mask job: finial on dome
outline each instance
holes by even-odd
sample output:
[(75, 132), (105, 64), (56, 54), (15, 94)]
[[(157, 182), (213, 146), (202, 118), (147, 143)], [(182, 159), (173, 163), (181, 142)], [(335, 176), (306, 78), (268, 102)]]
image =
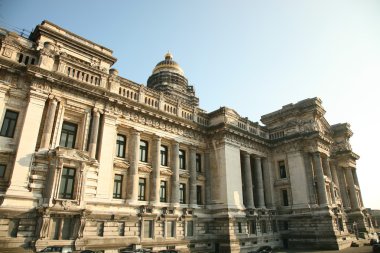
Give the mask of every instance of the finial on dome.
[(169, 50), (165, 55), (165, 60), (172, 60), (173, 58), (172, 54), (171, 54)]

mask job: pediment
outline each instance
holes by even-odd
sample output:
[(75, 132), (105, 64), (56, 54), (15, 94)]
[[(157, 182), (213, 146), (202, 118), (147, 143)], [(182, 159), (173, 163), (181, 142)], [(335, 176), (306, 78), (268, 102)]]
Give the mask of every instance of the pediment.
[(78, 161), (82, 161), (86, 162), (91, 160), (93, 160), (89, 157), (88, 152), (80, 150), (67, 148), (61, 147), (57, 147), (56, 150), (56, 155), (59, 157)]
[(144, 173), (151, 173), (152, 171), (152, 170), (151, 166), (147, 165), (141, 165), (138, 167), (138, 171)]
[(114, 162), (114, 166), (115, 168), (124, 169), (126, 170), (127, 169), (131, 166), (130, 165), (127, 161), (121, 160), (115, 160)]
[(171, 170), (168, 168), (161, 168), (160, 170), (160, 174), (164, 176), (172, 176), (173, 174), (172, 170)]

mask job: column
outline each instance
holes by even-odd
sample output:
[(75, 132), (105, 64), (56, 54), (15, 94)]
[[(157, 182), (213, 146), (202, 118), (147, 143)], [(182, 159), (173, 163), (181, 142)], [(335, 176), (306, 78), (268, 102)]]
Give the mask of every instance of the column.
[(171, 196), (171, 200), (172, 206), (176, 207), (179, 206), (179, 144), (178, 142), (174, 142), (172, 146), (171, 166), (172, 168), (173, 176), (172, 174)]
[(138, 183), (139, 177), (138, 170), (139, 158), (140, 138), (140, 134), (141, 133), (136, 130), (134, 130), (131, 135), (130, 152), (130, 166), (128, 175), (129, 177), (129, 193), (128, 200), (131, 202), (129, 203), (133, 203), (137, 202), (138, 196)]
[(315, 168), (315, 172), (317, 181), (317, 187), (319, 199), (319, 204), (320, 206), (327, 205), (328, 203), (327, 199), (327, 195), (323, 170), (321, 162), (321, 157), (319, 152), (315, 152), (317, 153), (314, 153)]
[(268, 157), (264, 158), (263, 159), (263, 175), (264, 183), (265, 201), (267, 207), (272, 208), (274, 203), (272, 198), (273, 196), (272, 176), (272, 175)]
[(329, 163), (329, 159), (327, 158), (322, 158), (322, 162), (323, 166), (326, 170), (326, 176), (330, 179), (331, 183), (329, 183), (330, 193), (331, 200), (332, 204), (334, 204), (336, 203), (335, 199), (334, 188), (333, 184), (332, 177), (331, 169)]
[(48, 110), (45, 118), (45, 122), (42, 136), (41, 140), (40, 149), (49, 149), (50, 147), (50, 140), (52, 133), (55, 116), (57, 107), (57, 100), (53, 98), (49, 101)]
[(99, 123), (100, 113), (96, 110), (98, 109), (94, 109), (93, 112), (92, 123), (92, 127), (89, 145), (89, 154), (90, 158), (96, 159), (97, 142), (98, 138)]
[(9, 188), (8, 187), (7, 194), (14, 194), (23, 195), (27, 193), (30, 193), (28, 189), (29, 175), (31, 169), (30, 167), (32, 163), (41, 122), (43, 112), (47, 96), (31, 90), (29, 96), (29, 100), (24, 116), (24, 122), (21, 117), (20, 117), (17, 123), (20, 127), (20, 134), (16, 156)]
[(254, 203), (253, 189), (252, 178), (251, 169), (250, 156), (248, 153), (244, 152), (243, 155), (243, 161), (244, 177), (244, 181), (245, 189), (244, 190), (246, 198), (246, 207), (247, 209), (251, 209), (255, 208)]
[(317, 203), (318, 201), (316, 198), (315, 189), (314, 191), (314, 186), (313, 167), (314, 167), (313, 164), (310, 153), (304, 153), (305, 169), (305, 173), (307, 181), (308, 191), (308, 195), (309, 201), (308, 203), (313, 205)]
[(354, 181), (353, 173), (352, 168), (345, 168), (344, 171), (347, 182), (347, 184), (349, 191), (349, 196), (352, 210), (356, 210), (359, 209), (358, 199), (357, 199), (355, 186)]
[(160, 203), (160, 195), (159, 197), (160, 189), (160, 166), (161, 162), (160, 159), (161, 139), (159, 136), (154, 136), (153, 140), (152, 155), (152, 170), (153, 168), (152, 174), (151, 195), (151, 204), (156, 205)]
[(353, 175), (355, 184), (359, 190), (358, 191), (358, 195), (360, 199), (359, 201), (360, 201), (359, 207), (362, 207), (363, 205), (363, 200), (360, 187), (357, 175), (357, 169), (355, 168), (353, 168)]
[(211, 188), (213, 183), (210, 174), (210, 155), (209, 151), (206, 151), (204, 154), (204, 169), (206, 178), (205, 191), (205, 202), (206, 204), (210, 204), (211, 202)]
[(262, 175), (261, 158), (259, 157), (255, 157), (255, 171), (256, 185), (256, 189), (258, 193), (258, 207), (261, 208), (265, 208), (264, 194), (263, 179)]
[(339, 187), (343, 204), (343, 206), (345, 209), (349, 209), (351, 208), (350, 203), (348, 198), (348, 194), (346, 184), (345, 173), (342, 171), (345, 170), (341, 167), (338, 167), (337, 170), (339, 185)]
[(196, 151), (195, 147), (190, 147), (190, 153), (189, 157), (190, 161), (189, 166), (190, 177), (189, 182), (189, 188), (190, 206), (192, 207), (196, 207), (197, 205), (197, 195), (196, 188), (197, 182), (196, 163)]

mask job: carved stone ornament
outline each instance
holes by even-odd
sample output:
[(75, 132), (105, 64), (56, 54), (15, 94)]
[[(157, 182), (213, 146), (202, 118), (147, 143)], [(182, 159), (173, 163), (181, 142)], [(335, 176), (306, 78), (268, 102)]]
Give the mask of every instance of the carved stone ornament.
[(7, 47), (5, 47), (3, 52), (3, 56), (8, 57), (6, 58), (11, 58), (13, 53), (13, 50)]
[(161, 168), (160, 170), (160, 174), (164, 176), (172, 176), (173, 174), (172, 170), (168, 168)]
[(123, 169), (127, 170), (130, 166), (129, 162), (122, 160), (115, 160), (114, 163), (114, 167), (117, 168)]

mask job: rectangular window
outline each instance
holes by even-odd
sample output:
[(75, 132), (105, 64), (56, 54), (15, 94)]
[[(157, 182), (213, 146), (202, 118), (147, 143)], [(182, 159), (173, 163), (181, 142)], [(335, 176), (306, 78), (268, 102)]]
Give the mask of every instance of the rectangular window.
[(282, 196), (283, 202), (283, 206), (289, 206), (288, 195), (287, 190), (282, 190)]
[(50, 237), (50, 238), (54, 240), (58, 240), (60, 235), (61, 221), (61, 219), (59, 218), (52, 218), (51, 224)]
[(122, 185), (123, 176), (118, 174), (115, 174), (114, 179), (114, 185), (113, 194), (113, 198), (120, 199), (121, 199), (121, 195)]
[(160, 151), (161, 165), (164, 166), (168, 166), (168, 147), (164, 145), (161, 145)]
[(62, 218), (63, 226), (62, 224), (61, 239), (64, 240), (69, 240), (72, 236), (72, 230), (74, 226), (74, 221), (70, 218), (64, 218), (63, 220)]
[(180, 183), (179, 187), (180, 195), (180, 202), (181, 204), (185, 204), (186, 202), (186, 185), (184, 183)]
[(148, 160), (148, 142), (143, 140), (141, 140), (140, 143), (140, 161), (143, 162), (147, 162)]
[(127, 138), (123, 135), (119, 134), (117, 135), (116, 148), (116, 156), (122, 158), (126, 157), (125, 156), (126, 139)]
[(8, 232), (8, 236), (11, 237), (15, 237), (13, 238), (17, 237), (19, 222), (19, 220), (17, 219), (12, 219), (9, 221)]
[(98, 222), (97, 225), (97, 236), (103, 237), (104, 233), (104, 222)]
[(160, 202), (167, 202), (167, 182), (165, 181), (161, 181), (160, 184)]
[(254, 220), (252, 221), (250, 221), (248, 222), (249, 234), (257, 234), (256, 221)]
[(197, 203), (198, 205), (202, 205), (203, 204), (202, 197), (202, 186), (198, 185), (197, 184), (196, 189)]
[(0, 178), (4, 178), (6, 169), (6, 165), (4, 164), (0, 164)]
[(272, 220), (272, 230), (274, 233), (278, 232), (277, 225), (277, 224), (276, 220)]
[(15, 130), (18, 117), (18, 112), (12, 111), (7, 109), (4, 118), (3, 123), (1, 128), (0, 135), (6, 137), (13, 138)]
[(262, 233), (267, 233), (267, 224), (265, 220), (261, 220), (260, 223), (261, 234)]
[(238, 227), (238, 233), (242, 233), (242, 223), (240, 222), (237, 223)]
[(175, 237), (175, 221), (167, 221), (166, 226), (166, 236), (169, 237)]
[(338, 218), (337, 220), (339, 231), (344, 231), (343, 219), (342, 218)]
[(184, 150), (179, 150), (179, 168), (183, 170), (187, 169), (186, 168), (186, 154)]
[(75, 169), (69, 168), (63, 168), (62, 172), (60, 185), (59, 198), (64, 199), (73, 199), (74, 195), (74, 191), (75, 173)]
[(144, 224), (143, 230), (144, 228), (144, 238), (153, 238), (153, 221), (151, 220), (146, 220), (142, 223)]
[(193, 236), (193, 221), (187, 221), (186, 224), (186, 236)]
[(64, 121), (62, 127), (61, 135), (60, 140), (60, 146), (70, 148), (74, 148), (75, 146), (76, 137), (77, 131), (77, 124), (72, 123)]
[(146, 187), (146, 179), (144, 178), (139, 178), (139, 187), (138, 196), (138, 200), (143, 201), (145, 201), (146, 195), (146, 191), (145, 193)]
[(123, 222), (119, 222), (118, 225), (118, 235), (120, 236), (124, 236), (125, 232), (125, 223)]
[(286, 178), (287, 178), (286, 168), (285, 163), (285, 161), (280, 161), (278, 162), (279, 174), (281, 179)]
[(202, 165), (201, 154), (198, 154), (197, 152), (196, 157), (196, 171), (198, 172), (202, 172)]

